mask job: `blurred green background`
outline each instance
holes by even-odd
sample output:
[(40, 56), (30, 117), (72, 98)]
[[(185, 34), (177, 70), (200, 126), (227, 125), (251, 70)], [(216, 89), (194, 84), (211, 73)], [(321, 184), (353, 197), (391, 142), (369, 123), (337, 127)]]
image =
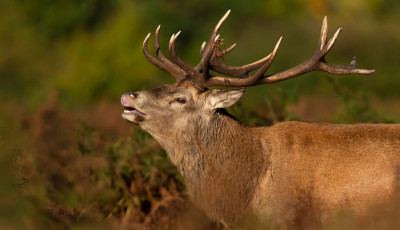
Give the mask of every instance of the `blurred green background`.
[(152, 88), (174, 81), (170, 76), (153, 66), (144, 58), (141, 48), (144, 37), (151, 31), (153, 36), (156, 28), (161, 23), (161, 47), (166, 54), (170, 35), (182, 29), (177, 46), (180, 56), (194, 66), (199, 60), (200, 44), (207, 39), (216, 23), (229, 8), (233, 11), (220, 32), (226, 45), (239, 44), (225, 59), (228, 65), (241, 65), (262, 58), (272, 50), (279, 37), (284, 36), (275, 61), (267, 73), (282, 71), (300, 63), (311, 56), (316, 49), (323, 17), (327, 14), (330, 37), (338, 27), (344, 28), (326, 60), (332, 64), (348, 64), (354, 55), (358, 58), (357, 67), (377, 70), (373, 75), (330, 76), (319, 71), (281, 83), (249, 88), (243, 98), (230, 111), (244, 123), (252, 125), (268, 125), (285, 120), (303, 120), (342, 123), (367, 122), (400, 122), (400, 69), (397, 64), (400, 59), (400, 2), (395, 0), (256, 0), (252, 1), (148, 0), (68, 0), (0, 0), (0, 229), (80, 229), (104, 227), (130, 229), (145, 228), (156, 222), (160, 204), (173, 196), (173, 202), (185, 201), (184, 188), (181, 179), (160, 148), (148, 135), (120, 119), (119, 97), (126, 92)]

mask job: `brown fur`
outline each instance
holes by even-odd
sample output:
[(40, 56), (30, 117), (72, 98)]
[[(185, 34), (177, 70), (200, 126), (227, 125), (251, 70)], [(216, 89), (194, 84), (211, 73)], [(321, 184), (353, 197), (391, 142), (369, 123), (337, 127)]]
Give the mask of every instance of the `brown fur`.
[[(268, 212), (275, 213), (275, 220), (280, 224), (294, 225), (305, 211), (314, 210), (312, 219), (321, 220), (328, 220), (334, 209), (351, 210), (360, 215), (366, 214), (367, 209), (372, 205), (388, 202), (394, 194), (396, 179), (396, 169), (399, 165), (400, 155), (400, 125), (373, 124), (340, 125), (297, 122), (285, 122), (269, 127), (252, 128), (253, 133), (263, 139), (263, 145), (273, 149), (270, 156), (271, 164), (269, 171), (270, 177), (264, 179), (255, 195), (254, 207), (262, 213), (261, 217)], [(264, 209), (269, 206), (269, 210)]]
[[(286, 228), (319, 226), (320, 222), (328, 221), (335, 209), (350, 210), (363, 216), (369, 206), (389, 201), (394, 194), (396, 179), (396, 170), (399, 166), (400, 154), (400, 125), (375, 124), (340, 125), (297, 122), (282, 122), (270, 127), (246, 127), (221, 110), (237, 101), (243, 91), (235, 91), (199, 90), (187, 83), (162, 86), (156, 90), (138, 92), (134, 96), (124, 95), (122, 99), (124, 106), (128, 105), (146, 114), (146, 118), (125, 117), (125, 119), (138, 124), (152, 135), (166, 150), (170, 158), (184, 177), (190, 197), (212, 218), (233, 226), (237, 225), (243, 227), (243, 223), (258, 223)], [(176, 102), (176, 98), (184, 98), (187, 102), (183, 104)], [(256, 224), (252, 227), (261, 227)]]

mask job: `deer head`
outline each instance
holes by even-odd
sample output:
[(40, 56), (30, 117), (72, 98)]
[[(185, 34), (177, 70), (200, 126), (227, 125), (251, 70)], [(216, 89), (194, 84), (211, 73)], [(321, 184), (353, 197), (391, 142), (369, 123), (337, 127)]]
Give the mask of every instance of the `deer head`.
[[(312, 57), (297, 66), (278, 73), (266, 75), (265, 73), (273, 61), (282, 38), (280, 38), (271, 53), (258, 61), (245, 65), (237, 67), (224, 65), (220, 60), (237, 45), (235, 44), (224, 50), (223, 41), (219, 36), (218, 31), (229, 15), (230, 9), (216, 25), (207, 43), (203, 43), (200, 50), (201, 60), (194, 68), (179, 58), (175, 49), (175, 45), (180, 32), (172, 35), (169, 44), (170, 60), (165, 57), (159, 46), (159, 38), (160, 26), (156, 29), (155, 38), (155, 52), (158, 58), (151, 55), (147, 47), (150, 32), (143, 42), (143, 51), (145, 56), (152, 64), (165, 71), (177, 80), (175, 84), (166, 85), (150, 91), (144, 91), (124, 94), (120, 100), (125, 109), (121, 117), (138, 125), (155, 136), (168, 136), (172, 128), (183, 127), (193, 118), (201, 115), (205, 120), (210, 119), (219, 109), (231, 106), (240, 98), (244, 91), (244, 87), (273, 83), (285, 80), (313, 71), (322, 71), (334, 74), (371, 74), (374, 70), (355, 69), (356, 60), (354, 57), (349, 65), (333, 65), (326, 62), (325, 57), (334, 44), (341, 30), (339, 28), (331, 39), (327, 41), (327, 16), (323, 21), (319, 43), (316, 51)], [(235, 87), (242, 87), (238, 89), (223, 90), (207, 89), (212, 86)], [(229, 77), (214, 76), (210, 74), (210, 69), (216, 72)], [(255, 71), (253, 75), (248, 74)]]

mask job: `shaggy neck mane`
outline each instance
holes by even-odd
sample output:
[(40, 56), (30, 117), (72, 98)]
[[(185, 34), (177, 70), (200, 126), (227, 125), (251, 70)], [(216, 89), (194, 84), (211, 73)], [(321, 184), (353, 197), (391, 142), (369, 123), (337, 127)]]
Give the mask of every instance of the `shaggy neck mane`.
[(240, 217), (246, 216), (248, 212), (248, 204), (261, 174), (265, 173), (268, 159), (265, 159), (267, 155), (263, 154), (260, 138), (251, 133), (250, 129), (240, 123), (223, 110), (217, 112), (207, 121), (199, 116), (190, 120), (185, 128), (177, 132), (173, 148), (166, 148), (171, 159), (184, 177), (189, 195), (200, 206), (205, 209), (210, 216), (218, 220), (223, 220), (227, 222), (238, 222)]

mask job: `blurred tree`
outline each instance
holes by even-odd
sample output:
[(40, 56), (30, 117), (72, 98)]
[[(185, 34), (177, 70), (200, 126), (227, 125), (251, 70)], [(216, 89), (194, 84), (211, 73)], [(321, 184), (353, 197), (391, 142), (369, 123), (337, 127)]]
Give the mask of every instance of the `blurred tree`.
[(79, 0), (18, 0), (23, 11), (26, 16), (27, 22), (36, 28), (36, 30), (40, 35), (50, 39), (58, 39), (68, 37), (73, 34), (76, 29), (91, 30), (95, 28), (113, 14), (119, 1), (95, 0), (87, 0), (83, 1)]

